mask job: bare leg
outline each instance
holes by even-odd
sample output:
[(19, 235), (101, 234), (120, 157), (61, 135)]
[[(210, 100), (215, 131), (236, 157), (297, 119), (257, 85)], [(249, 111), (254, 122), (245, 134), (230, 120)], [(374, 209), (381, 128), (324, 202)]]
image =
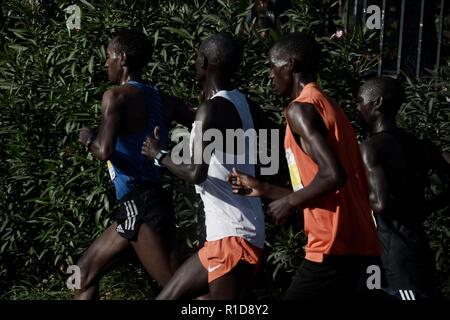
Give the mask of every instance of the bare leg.
[(97, 296), (99, 275), (107, 268), (117, 255), (129, 246), (128, 240), (120, 236), (116, 231), (117, 224), (113, 223), (110, 227), (105, 230), (100, 237), (95, 240), (80, 259), (77, 264), (80, 268), (81, 274), (81, 287), (79, 290), (75, 290), (75, 299), (81, 299), (85, 300), (89, 299), (93, 299)]
[(161, 286), (165, 286), (175, 271), (175, 267), (171, 260), (171, 256), (168, 249), (163, 242), (160, 236), (147, 225), (142, 223), (139, 230), (136, 241), (132, 241), (131, 244), (143, 265), (147, 271)]
[(248, 294), (250, 290), (252, 282), (253, 276), (254, 266), (244, 262), (239, 262), (230, 272), (226, 274), (215, 280), (209, 284), (209, 288), (210, 294), (212, 299), (217, 300), (229, 300), (244, 299)]
[(180, 259), (179, 253), (174, 244), (170, 249), (170, 261), (171, 269), (173, 272), (173, 273), (181, 266)]
[(156, 298), (158, 300), (171, 300), (188, 299), (197, 297), (208, 292), (208, 275), (207, 271), (200, 262), (197, 252), (187, 260), (176, 272)]

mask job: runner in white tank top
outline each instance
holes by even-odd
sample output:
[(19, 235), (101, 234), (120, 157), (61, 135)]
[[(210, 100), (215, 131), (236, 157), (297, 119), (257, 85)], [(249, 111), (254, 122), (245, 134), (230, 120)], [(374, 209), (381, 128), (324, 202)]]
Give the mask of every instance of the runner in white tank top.
[[(170, 155), (161, 149), (157, 140), (150, 138), (144, 143), (143, 154), (157, 163), (162, 164), (181, 179), (194, 183), (204, 203), (207, 239), (203, 247), (179, 268), (157, 299), (170, 299), (193, 298), (204, 293), (209, 293), (212, 299), (234, 299), (243, 298), (252, 284), (253, 277), (259, 263), (264, 243), (264, 217), (259, 198), (250, 198), (233, 194), (231, 185), (226, 181), (233, 167), (240, 171), (255, 175), (254, 159), (256, 155), (252, 141), (237, 141), (237, 145), (243, 142), (244, 149), (235, 148), (228, 150), (225, 146), (232, 140), (225, 134), (231, 129), (245, 131), (255, 129), (250, 108), (246, 98), (240, 91), (231, 89), (231, 74), (238, 65), (243, 54), (237, 42), (230, 34), (219, 33), (203, 41), (198, 51), (196, 63), (197, 79), (203, 90), (204, 101), (196, 111), (196, 121), (191, 132), (191, 164), (175, 164)], [(221, 148), (209, 140), (204, 135), (212, 132), (221, 133), (224, 139)], [(212, 151), (210, 160), (202, 159), (208, 150)]]
[[(239, 171), (255, 176), (255, 165), (250, 163), (250, 154), (253, 150), (251, 145), (249, 139), (245, 139), (245, 155), (224, 154), (220, 151), (215, 151), (211, 157), (208, 171), (208, 175), (205, 181), (195, 187), (198, 194), (199, 193), (204, 204), (206, 232), (206, 237), (207, 241), (219, 240), (226, 237), (233, 236), (241, 237), (245, 239), (253, 245), (259, 248), (263, 248), (264, 244), (264, 215), (262, 209), (261, 202), (259, 197), (247, 197), (239, 196), (233, 193), (227, 178), (234, 166)], [(242, 122), (244, 131), (252, 130), (254, 127), (248, 103), (244, 95), (238, 90), (227, 91), (223, 90), (215, 94), (211, 99), (218, 97), (223, 97), (232, 103), (238, 112)], [(194, 123), (190, 138), (190, 146), (191, 154), (193, 151), (193, 143), (196, 138), (196, 123)], [(242, 156), (246, 156), (244, 160)]]

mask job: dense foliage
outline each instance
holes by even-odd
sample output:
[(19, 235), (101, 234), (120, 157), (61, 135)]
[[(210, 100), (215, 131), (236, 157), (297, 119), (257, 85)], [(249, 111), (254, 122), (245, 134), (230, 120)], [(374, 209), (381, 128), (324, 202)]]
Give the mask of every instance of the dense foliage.
[[(198, 104), (198, 89), (194, 80), (194, 61), (197, 47), (202, 39), (218, 31), (228, 31), (236, 35), (245, 47), (244, 62), (235, 83), (245, 91), (279, 124), (283, 123), (282, 107), (286, 103), (275, 97), (271, 87), (266, 53), (278, 35), (270, 29), (264, 36), (249, 17), (248, 1), (148, 1), (130, 0), (89, 2), (82, 0), (77, 2), (81, 9), (81, 28), (77, 31), (66, 28), (68, 14), (64, 11), (73, 1), (35, 1), (15, 0), (1, 3), (0, 72), (0, 294), (3, 298), (58, 297), (51, 294), (33, 296), (33, 292), (47, 286), (48, 290), (65, 292), (60, 298), (71, 295), (64, 285), (66, 267), (73, 263), (110, 222), (115, 202), (104, 164), (92, 158), (77, 142), (79, 128), (83, 125), (96, 126), (99, 121), (101, 95), (108, 87), (105, 69), (105, 46), (116, 31), (124, 27), (136, 27), (147, 33), (154, 43), (154, 60), (146, 69), (145, 79), (157, 84), (163, 90), (178, 96), (194, 107)], [(374, 68), (377, 56), (373, 49), (374, 33), (351, 29), (343, 38), (331, 40), (324, 30), (322, 18), (330, 2), (300, 0), (283, 16), (282, 31), (307, 30), (317, 36), (323, 46), (323, 60), (320, 75), (320, 83), (330, 95), (339, 102), (359, 130), (354, 100), (362, 76)], [(407, 84), (408, 101), (399, 117), (401, 124), (420, 136), (428, 138), (445, 150), (450, 148), (449, 107), (446, 97), (450, 89), (450, 60), (444, 60), (441, 73), (419, 81), (410, 80)], [(267, 221), (267, 261), (262, 268), (256, 293), (260, 297), (276, 297), (282, 293), (303, 253), (304, 238), (298, 220), (282, 228), (274, 227)], [(173, 190), (180, 244), (184, 252), (192, 251), (203, 238), (201, 205), (191, 186), (167, 175), (165, 185)], [(436, 257), (442, 288), (449, 291), (450, 217), (441, 211), (433, 214), (426, 223)], [(151, 298), (151, 290), (132, 294), (134, 281), (130, 281), (128, 298)], [(130, 271), (131, 266), (127, 269), (144, 288), (151, 285), (145, 275)], [(440, 187), (436, 183), (430, 192)]]

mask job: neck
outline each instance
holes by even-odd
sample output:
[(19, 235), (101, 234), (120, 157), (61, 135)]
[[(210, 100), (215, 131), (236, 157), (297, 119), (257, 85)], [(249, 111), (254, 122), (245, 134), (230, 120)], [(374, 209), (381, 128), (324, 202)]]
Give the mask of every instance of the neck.
[(202, 82), (203, 96), (206, 101), (207, 100), (211, 98), (213, 96), (218, 92), (222, 90), (231, 90), (232, 88), (230, 79), (231, 78), (218, 75), (213, 75), (204, 80), (203, 84)]
[(396, 129), (397, 127), (395, 120), (395, 119), (386, 116), (382, 116), (376, 120), (371, 127), (371, 134), (375, 134)]
[(291, 98), (294, 99), (298, 97), (301, 93), (304, 87), (308, 84), (312, 82), (315, 82), (315, 78), (313, 74), (307, 74), (297, 73), (295, 74), (294, 75), (294, 85), (291, 94)]
[(130, 71), (125, 66), (124, 71), (120, 78), (119, 84), (122, 85), (126, 84), (129, 81), (141, 81), (141, 76), (140, 72)]

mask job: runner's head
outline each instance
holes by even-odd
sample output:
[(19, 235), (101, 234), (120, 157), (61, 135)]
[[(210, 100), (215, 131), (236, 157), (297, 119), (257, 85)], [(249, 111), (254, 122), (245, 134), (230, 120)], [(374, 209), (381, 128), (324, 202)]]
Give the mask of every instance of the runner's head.
[(239, 43), (231, 34), (227, 33), (221, 32), (206, 39), (202, 42), (198, 50), (196, 64), (197, 79), (200, 83), (204, 80), (207, 73), (217, 73), (223, 76), (231, 77), (241, 63), (242, 57), (242, 49)]
[(404, 90), (399, 81), (393, 78), (387, 77), (376, 77), (366, 81), (360, 88), (358, 95), (358, 109), (361, 113), (364, 119), (370, 126), (379, 116), (384, 115), (394, 120), (404, 100), (405, 95)]
[(141, 73), (143, 68), (149, 63), (152, 55), (152, 44), (146, 35), (139, 31), (133, 30), (122, 30), (109, 42), (107, 49), (107, 54), (108, 54), (105, 66), (107, 67), (109, 80), (115, 83), (119, 83), (121, 78), (125, 71), (129, 73)]
[(299, 32), (283, 35), (272, 47), (269, 52), (269, 58), (271, 66), (271, 77), (273, 81), (275, 89), (278, 95), (285, 97), (290, 97), (294, 83), (294, 79), (293, 75), (297, 73), (306, 76), (314, 75), (318, 66), (320, 53), (320, 47), (314, 38), (305, 33)]

